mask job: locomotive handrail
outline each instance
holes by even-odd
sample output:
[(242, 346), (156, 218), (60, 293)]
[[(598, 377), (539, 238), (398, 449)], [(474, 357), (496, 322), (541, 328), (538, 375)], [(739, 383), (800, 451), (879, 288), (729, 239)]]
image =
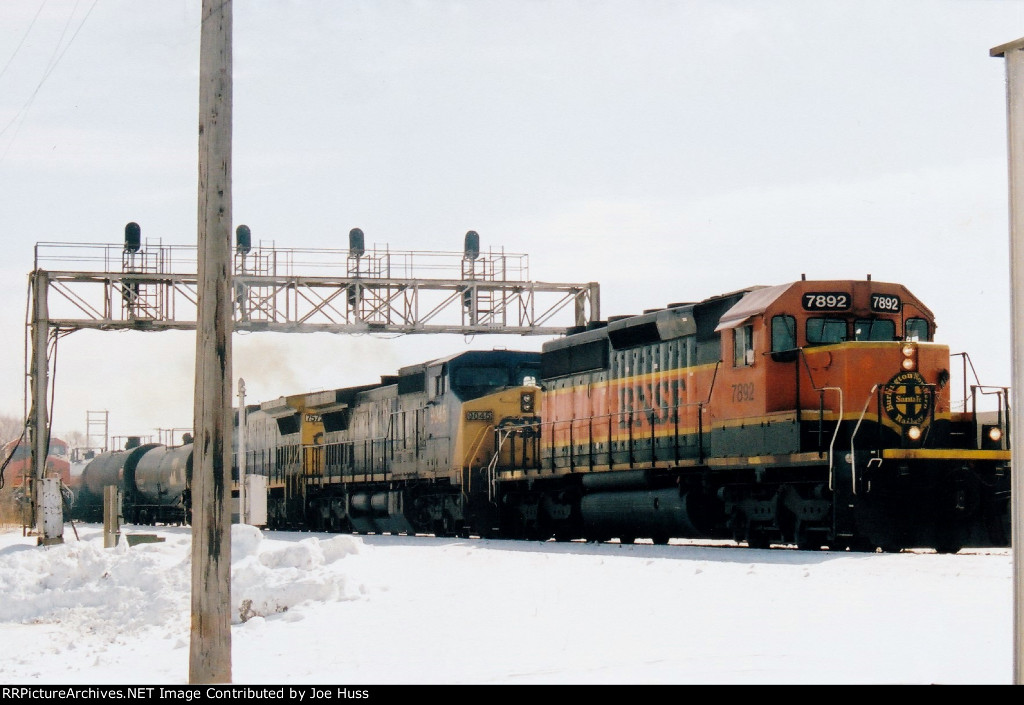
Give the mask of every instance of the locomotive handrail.
[(467, 453), (462, 462), (463, 466), (467, 467), (467, 476), (466, 487), (462, 494), (469, 494), (472, 489), (472, 459), (480, 448), (487, 434), (494, 431), (495, 426), (492, 424), (481, 428), (478, 434), (475, 442)]
[[(856, 458), (854, 450), (854, 442), (869, 405), (878, 387), (877, 383), (872, 386), (857, 423), (852, 431), (850, 440), (851, 446), (851, 456), (850, 460), (851, 468), (852, 495), (857, 495), (856, 484), (856, 473), (855, 468), (856, 462)], [(832, 465), (831, 450), (830, 451), (830, 489), (832, 489), (832, 473), (831, 469)]]
[[(798, 354), (796, 361), (796, 398), (797, 416), (799, 419), (801, 410), (800, 389), (800, 362), (803, 361), (803, 366), (806, 371), (812, 389), (819, 393), (818, 428), (818, 452), (820, 456), (822, 450), (821, 443), (821, 438), (824, 432), (824, 404), (823, 393), (825, 388), (817, 386), (813, 378), (813, 374), (807, 361), (804, 347), (799, 347), (795, 349)], [(832, 487), (831, 442), (830, 444), (830, 457), (829, 480), (830, 490)], [(836, 427), (838, 430), (838, 421)]]
[(970, 386), (971, 392), (972, 414), (975, 426), (975, 432), (976, 442), (981, 442), (979, 436), (981, 429), (978, 418), (977, 403), (977, 396), (979, 392), (983, 395), (995, 395), (997, 399), (997, 425), (1002, 435), (1000, 440), (1003, 448), (1010, 448), (1009, 423), (1010, 416), (1009, 399), (1009, 388), (992, 385), (982, 385), (978, 384)]
[[(379, 436), (371, 438), (354, 440), (335, 441), (317, 446), (304, 446), (323, 448), (325, 456), (323, 466), (324, 476), (328, 478), (335, 476), (335, 468), (339, 478), (344, 478), (345, 474), (353, 476), (359, 474), (372, 477), (379, 471), (385, 480), (387, 476), (387, 445), (391, 439), (387, 436)], [(333, 457), (337, 454), (328, 449), (348, 448), (354, 451), (345, 458), (339, 460)], [(356, 472), (356, 466), (355, 449), (358, 444), (362, 449), (362, 473)], [(378, 447), (382, 449), (380, 456), (375, 452)]]
[(501, 450), (506, 440), (521, 427), (501, 428), (497, 428), (491, 426), (495, 433), (496, 438), (495, 451), (487, 467), (488, 495), (488, 502), (492, 502), (496, 491), (495, 484), (495, 470), (500, 457)]
[[(967, 372), (968, 365), (969, 366), (977, 385), (980, 386), (980, 380), (972, 360), (967, 352), (961, 352), (959, 353), (951, 353), (950, 358), (960, 356), (962, 359), (962, 374), (963, 392), (962, 407), (965, 412), (967, 408), (968, 393)], [(970, 387), (974, 390), (974, 384)]]
[[(627, 429), (626, 448), (627, 466), (632, 468), (638, 462), (635, 456), (635, 445), (638, 440), (646, 440), (633, 434), (633, 426), (637, 418), (645, 418), (651, 427), (650, 439), (651, 443), (651, 462), (656, 461), (655, 437), (654, 406), (646, 406), (642, 409), (623, 409), (603, 414), (594, 414), (584, 417), (541, 422), (529, 426), (536, 426), (540, 433), (546, 426), (551, 429), (550, 443), (547, 449), (546, 454), (553, 468), (556, 460), (555, 445), (555, 432), (558, 427), (567, 427), (569, 438), (567, 461), (571, 470), (578, 467), (581, 460), (589, 470), (594, 467), (594, 445), (593, 430), (595, 421), (608, 419), (608, 465), (611, 470), (615, 464), (612, 451), (613, 419), (619, 418)], [(673, 446), (673, 460), (679, 461), (679, 428), (680, 410), (688, 408), (696, 408), (696, 426), (698, 455), (700, 462), (704, 461), (703, 426), (703, 415), (710, 402), (710, 398), (706, 401), (685, 402), (672, 405), (663, 404), (656, 409), (673, 411), (672, 420), (675, 426)], [(577, 455), (575, 447), (575, 424), (586, 422), (588, 433), (588, 449), (585, 456)]]
[[(837, 422), (829, 446), (829, 489), (833, 490), (834, 470), (833, 464), (834, 460), (834, 448), (841, 423)], [(844, 405), (843, 390), (839, 387), (824, 387), (820, 388), (816, 388), (822, 395), (822, 404), (823, 402), (823, 395), (825, 391), (837, 391), (839, 396), (839, 419), (842, 420)], [(819, 421), (823, 416), (823, 410), (819, 416)]]
[(717, 360), (709, 387), (706, 401), (702, 402), (697, 402), (698, 409), (697, 413), (698, 427), (698, 456), (699, 462), (703, 463), (705, 458), (703, 440), (703, 420), (704, 410), (706, 406), (710, 406), (712, 394), (717, 380), (717, 375), (722, 364), (722, 360)]

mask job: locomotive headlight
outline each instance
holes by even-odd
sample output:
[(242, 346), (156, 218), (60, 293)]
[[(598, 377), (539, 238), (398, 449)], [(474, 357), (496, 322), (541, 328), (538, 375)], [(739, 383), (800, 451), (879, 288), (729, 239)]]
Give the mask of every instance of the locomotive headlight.
[(994, 442), (998, 442), (1002, 436), (1002, 430), (998, 427), (993, 427), (989, 429), (988, 434), (988, 438)]
[(922, 434), (921, 428), (917, 426), (912, 426), (907, 429), (907, 435), (911, 440), (915, 441), (919, 440)]
[(917, 367), (917, 347), (911, 344), (904, 344), (901, 348), (901, 352), (903, 356), (901, 363), (901, 367), (906, 371), (914, 371)]
[(520, 398), (520, 409), (522, 413), (533, 413), (535, 408), (535, 393), (531, 392), (522, 392)]

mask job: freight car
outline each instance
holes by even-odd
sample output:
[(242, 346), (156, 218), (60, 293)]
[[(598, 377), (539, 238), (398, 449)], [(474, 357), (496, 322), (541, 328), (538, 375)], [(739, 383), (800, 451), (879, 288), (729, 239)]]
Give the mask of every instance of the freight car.
[(187, 490), (191, 482), (192, 464), (192, 445), (171, 446), (155, 443), (146, 443), (132, 447), (97, 454), (74, 480), (71, 487), (74, 492), (72, 517), (83, 521), (98, 522), (103, 520), (105, 487), (113, 486), (118, 489), (122, 519), (131, 524), (181, 524), (190, 522), (189, 494)]
[[(23, 436), (5, 443), (0, 451), (0, 518), (13, 521), (16, 516), (27, 521), (30, 508), (27, 494), (31, 485), (31, 480), (33, 471), (30, 446)], [(66, 488), (72, 480), (70, 455), (68, 443), (62, 439), (54, 437), (49, 439), (48, 450), (44, 466), (44, 478), (57, 479), (61, 482), (66, 502), (70, 496)]]
[[(3, 445), (0, 456), (0, 487), (21, 487), (25, 481), (32, 474), (30, 445), (21, 438), (17, 438)], [(51, 438), (48, 445), (48, 451), (45, 463), (44, 477), (60, 479), (65, 485), (71, 480), (71, 468), (69, 444), (61, 438)]]

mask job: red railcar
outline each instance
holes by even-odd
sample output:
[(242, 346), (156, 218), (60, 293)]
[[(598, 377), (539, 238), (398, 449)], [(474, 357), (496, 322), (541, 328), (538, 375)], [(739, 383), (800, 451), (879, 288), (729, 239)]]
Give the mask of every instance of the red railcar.
[[(32, 474), (30, 446), (22, 437), (4, 444), (0, 458), (0, 464), (10, 458), (3, 470), (3, 487), (19, 487), (23, 485), (26, 477)], [(44, 476), (58, 478), (66, 485), (71, 485), (71, 473), (70, 450), (68, 443), (60, 438), (51, 438), (45, 465)]]

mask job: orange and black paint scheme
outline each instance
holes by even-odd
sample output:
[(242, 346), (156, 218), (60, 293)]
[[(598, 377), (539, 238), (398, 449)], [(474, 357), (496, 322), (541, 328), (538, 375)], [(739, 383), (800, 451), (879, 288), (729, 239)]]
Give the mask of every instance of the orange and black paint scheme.
[[(735, 539), (759, 547), (777, 543), (811, 547), (897, 550), (917, 546), (952, 552), (967, 546), (1009, 545), (1009, 458), (1006, 389), (975, 386), (953, 405), (950, 350), (933, 340), (936, 322), (930, 310), (901, 284), (851, 281), (800, 281), (779, 286), (753, 288), (612, 321), (546, 344), (542, 355), (543, 419), (539, 426), (540, 460), (531, 466), (499, 468), (497, 478), (505, 506), (513, 508), (505, 527), (520, 536), (635, 540), (644, 536), (663, 543), (672, 537)], [(974, 406), (983, 392), (996, 401), (991, 423), (983, 423)]]

